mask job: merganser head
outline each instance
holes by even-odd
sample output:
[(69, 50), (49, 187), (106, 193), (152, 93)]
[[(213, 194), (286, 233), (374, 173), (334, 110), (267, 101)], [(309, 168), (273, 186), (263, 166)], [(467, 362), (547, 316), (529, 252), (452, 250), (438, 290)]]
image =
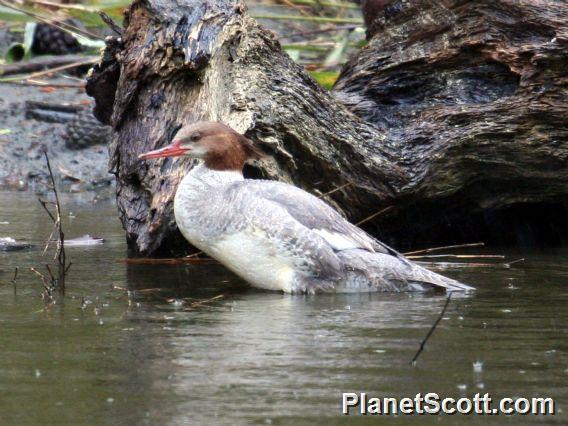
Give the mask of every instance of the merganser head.
[(258, 148), (254, 146), (253, 142), (224, 124), (216, 122), (199, 122), (194, 124), (183, 126), (176, 134), (171, 144), (163, 148), (155, 150), (139, 155), (139, 159), (147, 159), (180, 156), (203, 159), (206, 167), (215, 170), (236, 170), (241, 171), (246, 161), (252, 159), (259, 159), (264, 155)]

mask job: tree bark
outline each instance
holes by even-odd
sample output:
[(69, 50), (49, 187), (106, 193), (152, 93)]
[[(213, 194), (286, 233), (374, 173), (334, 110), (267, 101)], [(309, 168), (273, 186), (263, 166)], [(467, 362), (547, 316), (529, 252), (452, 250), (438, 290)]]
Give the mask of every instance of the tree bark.
[[(568, 195), (566, 76), (567, 19), (561, 4), (550, 1), (394, 1), (376, 14), (369, 44), (346, 65), (332, 93), (325, 91), (283, 52), (273, 34), (257, 25), (241, 4), (225, 0), (193, 1), (135, 0), (127, 13), (122, 39), (110, 39), (102, 60), (88, 80), (87, 92), (96, 99), (96, 116), (115, 130), (110, 150), (110, 169), (117, 177), (117, 197), (121, 218), (130, 242), (138, 250), (149, 254), (160, 249), (187, 248), (175, 226), (172, 209), (174, 192), (180, 179), (193, 165), (192, 160), (182, 159), (142, 162), (137, 159), (139, 153), (165, 145), (181, 125), (200, 120), (222, 121), (251, 138), (269, 154), (266, 160), (244, 169), (247, 176), (288, 181), (325, 196), (355, 222), (384, 210), (365, 223), (378, 237), (416, 243), (420, 234), (424, 241), (447, 241), (438, 232), (464, 220), (464, 216), (524, 203), (565, 203)], [(470, 238), (476, 234), (465, 230), (448, 238)]]

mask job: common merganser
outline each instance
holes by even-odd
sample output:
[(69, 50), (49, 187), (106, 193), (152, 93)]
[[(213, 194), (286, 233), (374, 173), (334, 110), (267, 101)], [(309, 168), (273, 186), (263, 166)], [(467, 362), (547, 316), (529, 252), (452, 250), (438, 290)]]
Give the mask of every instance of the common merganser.
[(288, 293), (397, 291), (424, 290), (428, 288), (439, 288), (449, 290), (470, 290), (474, 288), (430, 271), (414, 263), (349, 222), (322, 200), (292, 185), (276, 181), (245, 179), (241, 171), (248, 160), (261, 158), (263, 154), (249, 139), (223, 124), (214, 122), (201, 122), (180, 128), (171, 145), (139, 155), (140, 159), (186, 156), (202, 160), (181, 181), (174, 198), (174, 214), (179, 229), (189, 242), (256, 287)]

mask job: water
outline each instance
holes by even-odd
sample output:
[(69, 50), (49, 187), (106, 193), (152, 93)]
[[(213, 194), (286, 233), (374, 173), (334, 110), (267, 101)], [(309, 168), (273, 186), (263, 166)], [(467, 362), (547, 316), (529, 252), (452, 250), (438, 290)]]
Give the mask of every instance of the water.
[[(413, 396), (419, 392), (437, 392), (442, 396), (458, 397), (487, 392), (494, 398), (509, 396), (553, 396), (560, 410), (566, 410), (568, 370), (568, 250), (520, 251), (492, 249), (513, 259), (524, 256), (529, 260), (510, 268), (492, 267), (451, 268), (447, 274), (478, 287), (476, 294), (454, 298), (415, 367), (408, 364), (444, 304), (444, 295), (403, 294), (291, 296), (253, 290), (217, 265), (128, 265), (120, 261), (128, 255), (114, 205), (109, 199), (95, 202), (90, 194), (63, 197), (65, 208), (76, 217), (65, 217), (64, 224), (69, 238), (89, 234), (106, 238), (105, 245), (66, 250), (72, 265), (68, 278), (66, 297), (54, 306), (44, 310), (41, 281), (28, 268), (40, 268), (50, 257), (41, 257), (41, 246), (50, 229), (48, 220), (32, 193), (0, 192), (0, 223), (0, 235), (33, 241), (38, 247), (31, 251), (0, 253), (0, 367), (0, 424), (240, 424), (244, 423), (307, 424), (343, 424), (347, 418), (340, 416), (342, 392), (366, 392), (372, 396)], [(566, 423), (566, 414), (562, 412), (553, 417), (467, 417), (468, 421), (530, 423), (539, 420)], [(190, 302), (219, 296), (223, 297), (201, 306), (187, 306)], [(15, 288), (10, 282), (15, 266), (21, 269)], [(444, 416), (427, 419), (453, 421), (465, 419)], [(360, 424), (378, 420), (366, 416), (359, 419)], [(174, 300), (192, 298), (184, 305)]]

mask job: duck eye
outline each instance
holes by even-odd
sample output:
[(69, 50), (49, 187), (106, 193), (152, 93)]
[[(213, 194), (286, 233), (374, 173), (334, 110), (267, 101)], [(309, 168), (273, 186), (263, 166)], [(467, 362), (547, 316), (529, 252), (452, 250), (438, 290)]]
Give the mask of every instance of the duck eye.
[(200, 133), (198, 132), (193, 133), (190, 137), (190, 141), (194, 142), (200, 139), (201, 137)]

